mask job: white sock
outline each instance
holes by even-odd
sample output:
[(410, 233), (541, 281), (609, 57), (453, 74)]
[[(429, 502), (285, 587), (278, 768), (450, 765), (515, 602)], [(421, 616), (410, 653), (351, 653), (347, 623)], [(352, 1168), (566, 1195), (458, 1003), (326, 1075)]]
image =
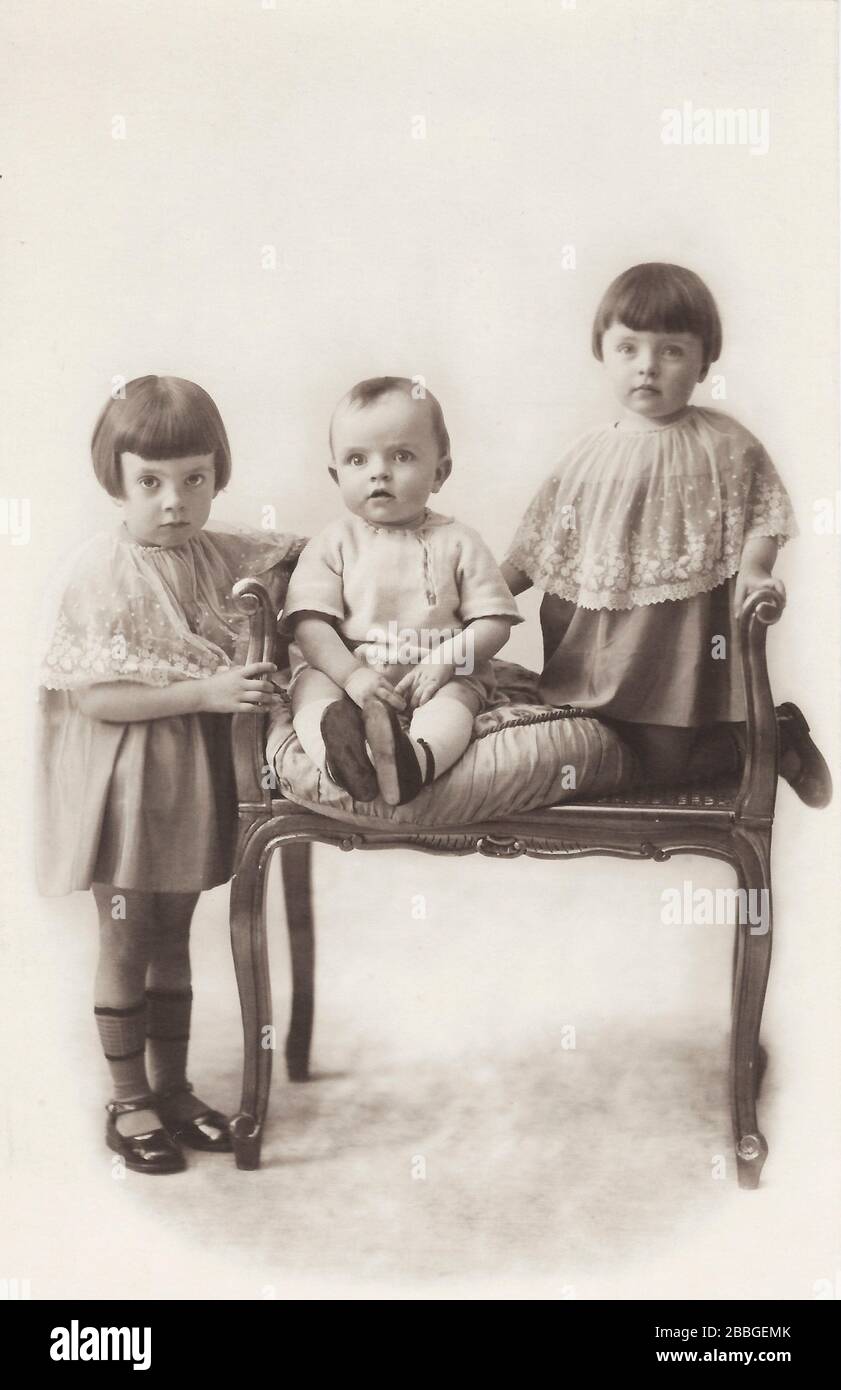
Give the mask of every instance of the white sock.
[(456, 700), (445, 697), (433, 698), (414, 712), (410, 728), (410, 736), (422, 770), (427, 764), (425, 750), (419, 740), (423, 740), (428, 744), (434, 759), (434, 777), (438, 777), (459, 759), (469, 744), (473, 727), (474, 717), (470, 710)]
[(334, 701), (329, 698), (309, 703), (301, 707), (293, 717), (293, 727), (303, 750), (314, 764), (322, 771), (326, 771), (326, 748), (320, 729), (321, 721), (325, 711)]

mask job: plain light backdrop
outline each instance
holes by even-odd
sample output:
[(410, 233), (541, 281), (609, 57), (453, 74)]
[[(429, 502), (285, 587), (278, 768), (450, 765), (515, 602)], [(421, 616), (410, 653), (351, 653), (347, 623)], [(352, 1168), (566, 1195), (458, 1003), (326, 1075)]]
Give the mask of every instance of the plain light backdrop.
[[(93, 928), (85, 898), (45, 904), (32, 898), (28, 813), (32, 627), (44, 580), (67, 547), (117, 518), (114, 504), (95, 485), (87, 453), (91, 429), (115, 378), (166, 372), (198, 380), (216, 398), (232, 440), (233, 476), (213, 515), (259, 526), (271, 506), (279, 529), (307, 535), (337, 514), (337, 493), (326, 471), (328, 418), (336, 399), (357, 379), (382, 373), (421, 375), (441, 400), (454, 446), (454, 472), (435, 505), (480, 530), (500, 559), (522, 512), (568, 438), (613, 414), (610, 394), (589, 346), (593, 310), (611, 278), (638, 260), (677, 260), (702, 274), (717, 298), (724, 323), (723, 401), (700, 387), (694, 399), (733, 413), (764, 441), (791, 491), (802, 534), (780, 558), (790, 606), (769, 642), (775, 698), (801, 702), (836, 769), (839, 765), (839, 560), (836, 56), (837, 7), (828, 0), (629, 0), (323, 1), (276, 0), (84, 0), (70, 8), (10, 2), (4, 6), (3, 321), (3, 497), (30, 500), (32, 538), (24, 546), (0, 536), (8, 621), (5, 649), (7, 712), (2, 733), (9, 802), (3, 822), (11, 958), (25, 974), (26, 923), (50, 924), (60, 964), (60, 933)], [(808, 933), (810, 959), (782, 924), (768, 1015), (789, 1038), (807, 1011), (820, 1011), (819, 1034), (804, 1051), (830, 1087), (838, 1070), (837, 812), (809, 813), (782, 788), (775, 865), (782, 919)], [(686, 863), (645, 879), (643, 870), (602, 861), (578, 867), (576, 909), (625, 965), (607, 984), (606, 1009), (639, 1008), (658, 983), (655, 965), (648, 981), (597, 889), (620, 883), (629, 920), (651, 909), (651, 893), (691, 875)], [(742, 146), (664, 146), (663, 110), (692, 105), (768, 110), (770, 149), (761, 156)], [(727, 949), (698, 964), (700, 983), (675, 975), (680, 1005), (699, 1008), (710, 990), (726, 989)], [(535, 665), (541, 657), (534, 595), (505, 655)], [(841, 1158), (838, 1117), (808, 1109), (827, 1164)], [(370, 911), (379, 885), (368, 857), (351, 882), (359, 910)], [(816, 535), (812, 515), (823, 498), (835, 506), (835, 534)], [(463, 902), (482, 892), (482, 864), (462, 865)], [(694, 864), (695, 878), (728, 883), (727, 871)], [(786, 1296), (784, 1251), (778, 1250), (781, 1296)], [(806, 1227), (823, 1240), (814, 1211)]]

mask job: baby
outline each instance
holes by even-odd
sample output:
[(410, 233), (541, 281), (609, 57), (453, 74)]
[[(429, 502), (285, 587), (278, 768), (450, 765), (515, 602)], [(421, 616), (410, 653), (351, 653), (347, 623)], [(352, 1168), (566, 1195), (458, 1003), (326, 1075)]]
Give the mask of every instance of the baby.
[[(389, 805), (406, 803), (456, 762), (469, 744), (475, 715), (497, 702), (491, 659), (506, 643), (511, 625), (523, 621), (491, 552), (475, 531), (426, 507), (430, 494), (437, 493), (451, 472), (450, 441), (438, 400), (406, 378), (380, 377), (356, 384), (338, 404), (330, 427), (331, 472), (347, 511), (306, 545), (289, 585), (285, 617), (295, 640), (290, 648), (293, 723), (306, 755), (359, 802), (372, 801), (378, 792)], [(407, 733), (396, 711), (412, 712)]]

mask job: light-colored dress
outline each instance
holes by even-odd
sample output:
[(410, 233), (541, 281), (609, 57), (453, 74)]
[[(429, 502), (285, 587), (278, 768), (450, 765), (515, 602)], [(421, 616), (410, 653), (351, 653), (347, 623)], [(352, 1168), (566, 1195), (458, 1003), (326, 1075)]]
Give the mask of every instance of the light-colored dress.
[(250, 575), (263, 575), (301, 547), (293, 537), (232, 527), (208, 527), (182, 545), (167, 548), (139, 544), (122, 525), (115, 532), (94, 536), (68, 558), (48, 593), (39, 669), (39, 745), (37, 794), (36, 869), (40, 891), (54, 896), (102, 882), (133, 890), (195, 892), (226, 882), (232, 871), (237, 809), (230, 745), (230, 715), (203, 713), (121, 723), (86, 718), (77, 706), (74, 692), (97, 683), (125, 681), (160, 687), (179, 681), (203, 679), (233, 664), (234, 647), (245, 621), (230, 598), (233, 584)]
[[(475, 530), (429, 508), (416, 526), (381, 528), (348, 511), (307, 542), (290, 582), (284, 616), (291, 632), (295, 616), (310, 611), (333, 621), (350, 651), (395, 682), (443, 640), (466, 629), (477, 618), (505, 616), (512, 624), (522, 622), (515, 602), (489, 548)], [(490, 708), (497, 699), (492, 663), (485, 661), (455, 677), (474, 688), (484, 708)], [(293, 682), (306, 666), (295, 643), (290, 646)]]
[(691, 406), (675, 422), (638, 431), (612, 425), (589, 431), (572, 444), (528, 507), (506, 558), (546, 593), (541, 613), (546, 649), (541, 694), (548, 704), (570, 704), (617, 720), (687, 727), (745, 719), (744, 694), (737, 671), (733, 590), (745, 541), (752, 536), (774, 537), (781, 544), (798, 533), (789, 497), (761, 441), (735, 420), (717, 411)]

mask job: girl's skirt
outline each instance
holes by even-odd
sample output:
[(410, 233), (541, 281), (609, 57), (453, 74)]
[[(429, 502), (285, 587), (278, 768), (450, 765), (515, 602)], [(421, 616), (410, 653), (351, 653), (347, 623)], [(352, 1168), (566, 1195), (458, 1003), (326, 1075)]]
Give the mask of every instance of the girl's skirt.
[(101, 881), (119, 888), (164, 892), (197, 892), (226, 882), (232, 875), (237, 826), (237, 800), (231, 750), (230, 716), (206, 713), (114, 724), (84, 717), (75, 707), (68, 691), (41, 691), (48, 704), (42, 741), (37, 846), (37, 873), (41, 892), (60, 895)]
[(691, 727), (745, 720), (744, 692), (740, 672), (733, 601), (734, 578), (707, 593), (619, 611), (581, 608), (546, 592), (540, 609), (544, 640), (544, 668), (540, 684), (541, 696), (548, 705), (576, 705), (600, 716), (626, 722)]

